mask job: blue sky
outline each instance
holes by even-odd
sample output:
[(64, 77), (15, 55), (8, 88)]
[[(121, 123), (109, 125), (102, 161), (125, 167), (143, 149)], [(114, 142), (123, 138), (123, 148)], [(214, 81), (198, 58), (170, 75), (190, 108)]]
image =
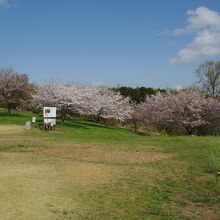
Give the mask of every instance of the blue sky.
[(0, 25), (1, 29), (0, 40), (0, 67), (12, 65), (16, 71), (28, 73), (32, 82), (40, 82), (52, 80), (66, 82), (70, 82), (115, 85), (135, 86), (170, 87), (191, 85), (195, 80), (194, 72), (198, 65), (208, 59), (220, 60), (220, 24), (220, 0), (87, 0), (0, 0)]

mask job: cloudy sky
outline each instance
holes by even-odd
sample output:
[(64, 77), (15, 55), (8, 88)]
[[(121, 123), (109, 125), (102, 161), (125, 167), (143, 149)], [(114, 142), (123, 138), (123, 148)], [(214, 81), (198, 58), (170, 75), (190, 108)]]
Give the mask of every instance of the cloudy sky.
[(191, 85), (195, 80), (194, 72), (197, 66), (206, 60), (220, 60), (220, 0), (214, 0), (120, 0), (12, 0), (0, 0), (0, 25), (1, 29), (0, 40), (0, 67), (12, 65), (16, 71), (28, 73), (32, 81), (39, 82), (54, 80), (58, 81), (114, 85), (166, 87), (175, 87)]

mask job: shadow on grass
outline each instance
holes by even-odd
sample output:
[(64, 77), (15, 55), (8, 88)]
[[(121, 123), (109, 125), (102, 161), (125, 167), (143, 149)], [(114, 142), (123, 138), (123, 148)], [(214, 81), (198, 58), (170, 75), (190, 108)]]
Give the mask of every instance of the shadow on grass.
[(140, 136), (151, 136), (149, 133), (138, 131), (135, 132), (135, 131), (130, 130), (131, 132), (136, 134)]
[(64, 126), (62, 126), (60, 121), (58, 122), (57, 123), (57, 124), (60, 128), (65, 127), (63, 128), (68, 128), (83, 129), (89, 129), (91, 128), (87, 127), (84, 125), (80, 123), (76, 123), (73, 121), (65, 121)]
[(92, 129), (94, 128), (112, 130), (120, 130), (127, 131), (129, 133), (135, 134), (141, 136), (151, 136), (151, 134), (145, 132), (137, 131), (136, 132), (131, 129), (126, 128), (114, 127), (111, 126), (107, 127), (105, 125), (96, 123), (94, 122), (86, 121), (70, 120), (65, 122), (65, 127), (79, 128), (86, 129)]
[(34, 114), (30, 112), (20, 112), (16, 110), (12, 110), (10, 115), (8, 115), (8, 112), (6, 110), (2, 109), (0, 109), (0, 116), (10, 118), (16, 117), (17, 118), (26, 118), (30, 117), (30, 120), (32, 116), (36, 116), (41, 117), (38, 115)]
[(95, 123), (95, 122), (81, 121), (73, 121), (73, 123), (82, 125), (92, 127), (102, 128), (109, 129), (114, 129), (111, 127), (107, 127), (101, 124)]
[[(93, 122), (86, 121), (70, 120), (66, 120), (64, 124), (64, 127), (76, 128), (89, 129), (98, 128), (111, 130), (109, 129), (115, 129), (117, 128), (111, 127), (107, 127), (101, 124), (100, 124)], [(58, 125), (62, 127), (60, 120), (57, 122), (57, 126)]]

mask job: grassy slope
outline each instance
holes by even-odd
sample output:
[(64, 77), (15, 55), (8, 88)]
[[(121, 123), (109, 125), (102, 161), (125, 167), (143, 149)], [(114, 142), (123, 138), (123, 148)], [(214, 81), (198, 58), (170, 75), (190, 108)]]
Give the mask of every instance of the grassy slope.
[(32, 113), (26, 112), (19, 112), (12, 110), (12, 116), (7, 116), (7, 110), (5, 109), (0, 108), (0, 124), (9, 124), (24, 125), (25, 123), (25, 121), (30, 121), (33, 116), (35, 116), (37, 115)]
[[(1, 199), (0, 208), (2, 219), (30, 219), (79, 219), (205, 219), (210, 215), (212, 220), (220, 218), (220, 179), (213, 172), (220, 168), (220, 137), (192, 137), (146, 136), (135, 134), (128, 130), (113, 128), (106, 128), (98, 124), (82, 121), (68, 121), (63, 129), (59, 125), (56, 132), (42, 132), (37, 129), (26, 131), (19, 125), (23, 125), (25, 121), (30, 119), (33, 115), (29, 113), (14, 113), (12, 117), (5, 117), (4, 110), (0, 110), (0, 152), (0, 167), (1, 171), (0, 180), (0, 195)], [(170, 159), (147, 163), (122, 163), (105, 161), (91, 161), (85, 158), (75, 158), (74, 155), (78, 150), (87, 148), (112, 151), (118, 150), (128, 152), (158, 152), (167, 153), (173, 155)]]

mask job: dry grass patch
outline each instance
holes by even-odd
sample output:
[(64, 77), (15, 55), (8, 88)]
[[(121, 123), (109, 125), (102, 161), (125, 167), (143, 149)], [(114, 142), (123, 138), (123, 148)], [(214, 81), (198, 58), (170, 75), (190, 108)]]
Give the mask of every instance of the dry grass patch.
[(0, 135), (4, 135), (2, 136), (6, 135), (19, 134), (24, 132), (24, 126), (16, 125), (0, 125)]
[(46, 149), (46, 150), (41, 153), (43, 153), (51, 157), (58, 157), (68, 159), (83, 161), (92, 162), (105, 163), (130, 164), (152, 162), (167, 159), (168, 159), (172, 156), (170, 154), (160, 153), (151, 152), (135, 151), (110, 150), (105, 149), (96, 147), (88, 147), (90, 148), (83, 147), (79, 147), (79, 145), (71, 145), (73, 146), (65, 147), (65, 151), (61, 146), (60, 148)]
[(0, 154), (1, 157), (0, 162), (0, 198), (1, 196), (0, 205), (1, 219), (7, 220), (12, 219), (65, 219), (63, 215), (66, 211), (71, 212), (72, 219), (77, 219), (76, 211), (83, 209), (83, 204), (80, 203), (78, 197), (77, 198), (79, 191), (84, 193), (90, 190), (98, 190), (100, 185), (112, 183), (111, 181), (118, 178), (123, 172), (122, 168), (109, 165), (91, 163), (68, 160), (64, 160), (60, 158), (56, 160), (45, 159), (28, 152), (28, 153), (5, 152)]
[(219, 220), (218, 210), (220, 209), (220, 205), (215, 206), (211, 207), (205, 206), (200, 206), (193, 204), (195, 203), (189, 202), (187, 206), (183, 208), (182, 207), (182, 212), (183, 216), (187, 217), (189, 219), (194, 219), (203, 220), (201, 219), (210, 220)]
[(160, 153), (156, 153), (148, 152), (150, 153), (142, 152), (122, 151), (114, 150), (108, 151), (110, 150), (105, 150), (97, 148), (90, 148), (88, 149), (84, 149), (77, 152), (76, 153), (76, 157), (81, 159), (82, 160), (91, 161), (115, 163), (128, 164), (136, 163), (151, 162), (166, 159), (171, 155), (168, 155)]
[(48, 147), (53, 146), (53, 142), (54, 142), (52, 137), (40, 136), (39, 138), (38, 133), (40, 134), (40, 130), (26, 130), (25, 131), (24, 126), (18, 125), (0, 125), (0, 152), (31, 152), (40, 150)]
[(75, 163), (64, 165), (63, 170), (63, 171), (68, 178), (71, 183), (79, 188), (89, 190), (94, 189), (103, 184), (107, 184), (113, 180), (117, 178), (119, 178), (120, 174), (122, 174), (123, 170), (122, 168), (118, 167), (100, 164), (95, 164), (79, 162), (75, 162)]
[[(0, 198), (1, 196), (0, 205), (1, 219), (7, 220), (12, 219), (54, 219), (54, 214), (49, 212), (47, 204), (50, 204), (54, 207), (64, 207), (68, 205), (64, 197), (59, 196), (59, 190), (65, 182), (62, 178), (62, 175), (56, 171), (53, 167), (47, 164), (42, 163), (42, 164), (30, 162), (24, 159), (22, 162), (20, 159), (20, 155), (19, 153), (18, 160), (14, 161), (6, 162), (2, 160), (0, 164), (1, 173), (0, 176)], [(72, 201), (72, 208), (75, 205)]]
[[(48, 156), (48, 154), (44, 154), (40, 151), (36, 152), (0, 152), (0, 158), (1, 162), (0, 165), (2, 168), (0, 177), (8, 178), (12, 177), (16, 179), (18, 177), (24, 177), (24, 182), (26, 177), (37, 178), (37, 177), (42, 178), (41, 174), (45, 175), (51, 178), (55, 178), (57, 176), (62, 183), (63, 180), (63, 185), (67, 184), (68, 186), (71, 185), (79, 189), (85, 190), (94, 189), (100, 185), (109, 183), (111, 180), (119, 178), (120, 174), (122, 174), (124, 170), (122, 167), (116, 166), (109, 164), (96, 163), (92, 163), (85, 161), (72, 160), (72, 158), (63, 157), (64, 151), (62, 151), (63, 153), (60, 157), (56, 157)], [(42, 167), (46, 169), (41, 170)], [(54, 149), (50, 149), (51, 152)], [(36, 169), (31, 169), (34, 167)]]

